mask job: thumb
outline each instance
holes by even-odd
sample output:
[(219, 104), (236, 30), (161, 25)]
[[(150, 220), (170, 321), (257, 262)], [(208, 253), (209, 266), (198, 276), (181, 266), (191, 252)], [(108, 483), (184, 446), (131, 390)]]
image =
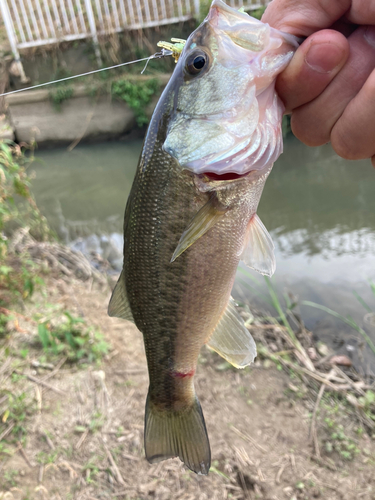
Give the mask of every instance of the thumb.
[(349, 55), (349, 44), (346, 38), (341, 34), (333, 30), (323, 30), (312, 35), (301, 44), (288, 66), (280, 75), (277, 80), (276, 88), (279, 95), (283, 101), (288, 112), (318, 97), (338, 73), (344, 65)]

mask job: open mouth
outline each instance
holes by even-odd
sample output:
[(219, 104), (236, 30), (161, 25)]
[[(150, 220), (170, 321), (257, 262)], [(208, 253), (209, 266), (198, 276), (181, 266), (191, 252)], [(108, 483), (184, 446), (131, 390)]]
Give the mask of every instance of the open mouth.
[(229, 173), (217, 174), (213, 172), (205, 172), (204, 175), (205, 176), (214, 181), (227, 181), (234, 180), (247, 176), (249, 172), (245, 173), (246, 174)]

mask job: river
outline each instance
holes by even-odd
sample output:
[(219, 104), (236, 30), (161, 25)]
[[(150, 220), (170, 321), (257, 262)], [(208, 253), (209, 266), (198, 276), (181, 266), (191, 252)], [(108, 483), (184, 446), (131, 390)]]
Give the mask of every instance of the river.
[[(266, 184), (259, 207), (258, 214), (271, 234), (276, 248), (277, 269), (272, 281), (279, 294), (288, 293), (298, 297), (300, 303), (307, 300), (322, 304), (345, 316), (350, 315), (363, 326), (375, 343), (375, 327), (369, 323), (372, 318), (354, 295), (356, 292), (375, 312), (375, 296), (368, 281), (375, 279), (375, 173), (369, 161), (350, 162), (338, 158), (329, 145), (317, 148), (309, 148), (290, 136), (285, 142), (284, 153), (277, 162)], [(121, 248), (120, 236), (126, 199), (129, 193), (142, 144), (141, 140), (130, 142), (111, 142), (77, 146), (71, 153), (64, 149), (36, 151), (37, 162), (31, 167), (37, 174), (32, 186), (36, 201), (59, 236), (66, 242), (96, 234), (95, 245), (112, 235), (113, 240)], [(305, 305), (299, 305), (301, 315), (307, 327), (313, 330), (315, 335), (332, 347), (335, 351), (349, 355), (355, 364), (367, 372), (375, 369), (374, 357), (357, 332), (329, 314)], [(262, 276), (250, 272), (252, 278), (247, 277), (240, 268), (234, 290), (234, 297), (272, 311), (263, 295), (268, 295)], [(114, 263), (120, 266), (121, 258)]]

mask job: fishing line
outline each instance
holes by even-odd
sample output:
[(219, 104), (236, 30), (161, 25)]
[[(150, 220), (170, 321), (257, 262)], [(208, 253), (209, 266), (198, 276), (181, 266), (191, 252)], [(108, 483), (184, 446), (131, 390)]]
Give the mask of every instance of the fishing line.
[(104, 71), (109, 70), (128, 65), (144, 61), (148, 61), (145, 66), (141, 73), (142, 75), (145, 70), (148, 64), (151, 59), (158, 59), (172, 55), (172, 50), (162, 49), (161, 51), (154, 54), (148, 57), (128, 62), (123, 63), (108, 67), (76, 75), (52, 81), (44, 83), (39, 84), (29, 87), (8, 92), (0, 94), (0, 97), (29, 90), (69, 80), (97, 73)]

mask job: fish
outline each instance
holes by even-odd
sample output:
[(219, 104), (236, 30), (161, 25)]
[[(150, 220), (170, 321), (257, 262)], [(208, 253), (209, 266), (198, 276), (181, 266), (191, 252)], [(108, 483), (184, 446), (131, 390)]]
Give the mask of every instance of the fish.
[(157, 104), (148, 128), (125, 213), (123, 269), (110, 299), (108, 314), (134, 322), (143, 335), (149, 375), (149, 386), (145, 411), (144, 447), (147, 460), (152, 464), (176, 456), (196, 474), (209, 474), (211, 453), (203, 412), (194, 388), (194, 376), (200, 351), (204, 343), (234, 366), (243, 369), (257, 356), (255, 343), (238, 312), (230, 293), (240, 259), (251, 268), (270, 276), (275, 270), (274, 247), (270, 236), (256, 212), (264, 185), (274, 162), (282, 151), (281, 122), (284, 108), (275, 91), (275, 77), (287, 66), (297, 46), (296, 39), (228, 6), (222, 0), (214, 0), (206, 18), (187, 40), (171, 77)]

